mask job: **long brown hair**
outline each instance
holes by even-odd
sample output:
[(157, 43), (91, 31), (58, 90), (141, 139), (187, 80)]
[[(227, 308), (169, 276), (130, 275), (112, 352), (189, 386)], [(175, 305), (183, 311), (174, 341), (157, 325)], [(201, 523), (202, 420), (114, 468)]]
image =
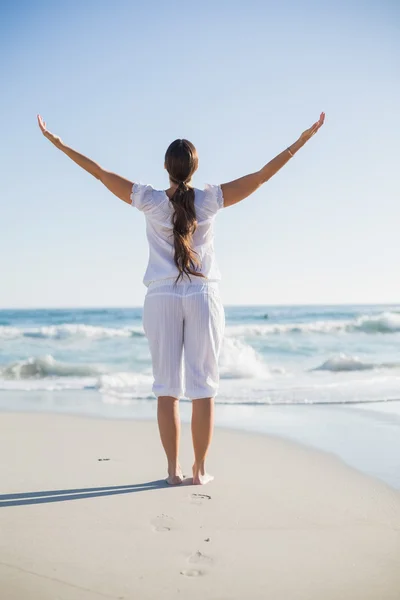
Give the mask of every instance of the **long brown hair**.
[(193, 188), (187, 185), (198, 166), (198, 158), (197, 151), (194, 145), (186, 139), (177, 139), (170, 144), (165, 155), (165, 166), (172, 182), (179, 185), (170, 200), (174, 208), (174, 213), (172, 218), (175, 254), (174, 261), (179, 271), (175, 284), (187, 273), (190, 280), (190, 275), (205, 276), (196, 270), (201, 264), (192, 247), (192, 237), (197, 228), (197, 222), (195, 208), (195, 193)]

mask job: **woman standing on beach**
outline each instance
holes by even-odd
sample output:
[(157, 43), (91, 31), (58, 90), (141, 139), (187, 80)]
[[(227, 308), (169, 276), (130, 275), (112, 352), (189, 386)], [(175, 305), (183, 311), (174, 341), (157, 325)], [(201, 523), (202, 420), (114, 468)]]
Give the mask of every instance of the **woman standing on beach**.
[(214, 401), (219, 385), (218, 361), (225, 327), (225, 314), (219, 291), (220, 272), (215, 259), (213, 226), (216, 213), (221, 209), (234, 205), (250, 195), (282, 168), (307, 141), (317, 132), (324, 122), (325, 114), (321, 113), (319, 120), (300, 135), (299, 139), (258, 171), (224, 184), (206, 184), (204, 191), (192, 186), (192, 177), (198, 167), (198, 154), (192, 143), (185, 139), (178, 139), (171, 143), (166, 152), (164, 166), (169, 176), (170, 187), (166, 190), (156, 190), (150, 185), (134, 182), (106, 170), (96, 163), (65, 145), (60, 138), (47, 130), (46, 124), (38, 114), (38, 122), (43, 135), (80, 166), (100, 181), (116, 196), (144, 213), (149, 250), (149, 260), (143, 282), (147, 288), (143, 310), (143, 325), (151, 353), (154, 381), (152, 390), (158, 399), (158, 425), (168, 464), (168, 483), (174, 485), (182, 483), (183, 477), (178, 457), (180, 436), (179, 398), (184, 395), (192, 400), (192, 435), (194, 451), (193, 484), (205, 484), (214, 478), (205, 471), (205, 460), (212, 437), (214, 418)]

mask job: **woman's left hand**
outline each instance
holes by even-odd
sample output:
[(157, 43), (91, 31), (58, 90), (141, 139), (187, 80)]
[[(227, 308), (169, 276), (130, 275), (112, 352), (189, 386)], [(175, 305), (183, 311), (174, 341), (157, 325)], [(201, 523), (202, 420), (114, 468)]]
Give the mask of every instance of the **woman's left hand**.
[(63, 143), (60, 137), (57, 136), (52, 133), (46, 128), (46, 125), (45, 120), (44, 122), (42, 118), (38, 113), (37, 117), (39, 126), (44, 136), (52, 142), (55, 146), (59, 148), (61, 147)]
[(321, 128), (324, 123), (325, 117), (325, 113), (321, 112), (319, 120), (313, 124), (310, 128), (304, 131), (301, 135), (299, 139), (302, 145), (303, 145)]

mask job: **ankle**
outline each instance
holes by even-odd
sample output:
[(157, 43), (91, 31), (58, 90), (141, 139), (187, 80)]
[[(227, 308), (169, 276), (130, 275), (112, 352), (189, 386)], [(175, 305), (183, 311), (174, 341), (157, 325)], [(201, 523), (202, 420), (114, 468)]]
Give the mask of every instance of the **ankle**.
[(181, 468), (179, 462), (175, 461), (173, 462), (168, 462), (168, 471), (169, 475), (176, 475), (180, 473), (181, 472)]
[(199, 462), (196, 462), (195, 460), (193, 467), (193, 471), (200, 474), (204, 475), (205, 471), (205, 461), (203, 460)]

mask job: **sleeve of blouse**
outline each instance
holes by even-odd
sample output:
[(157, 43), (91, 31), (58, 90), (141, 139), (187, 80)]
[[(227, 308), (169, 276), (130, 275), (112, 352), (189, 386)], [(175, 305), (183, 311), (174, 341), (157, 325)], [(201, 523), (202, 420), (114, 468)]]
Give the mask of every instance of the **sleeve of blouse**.
[(132, 191), (130, 197), (132, 206), (143, 212), (149, 212), (152, 208), (152, 193), (153, 189), (151, 185), (145, 184), (139, 182), (135, 182), (132, 187)]
[(224, 207), (224, 203), (222, 190), (221, 185), (217, 184), (210, 184), (206, 183), (205, 186), (205, 191), (206, 193), (204, 207), (209, 217), (215, 215), (218, 211)]

